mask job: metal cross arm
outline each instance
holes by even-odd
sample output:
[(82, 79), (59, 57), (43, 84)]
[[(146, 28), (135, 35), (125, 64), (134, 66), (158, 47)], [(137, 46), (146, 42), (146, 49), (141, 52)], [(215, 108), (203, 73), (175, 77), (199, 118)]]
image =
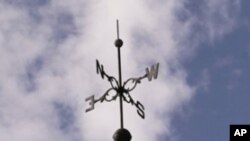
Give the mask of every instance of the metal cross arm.
[[(131, 96), (129, 92), (130, 92), (135, 89), (136, 86), (142, 82), (140, 81), (146, 78), (150, 81), (152, 80), (152, 78), (156, 79), (158, 75), (159, 63), (150, 67), (152, 68), (149, 71), (149, 68), (146, 68), (146, 72), (143, 76), (136, 78), (135, 77), (131, 78), (124, 82), (122, 87), (119, 87), (118, 82), (113, 76), (110, 76), (105, 73), (103, 66), (99, 64), (98, 60), (96, 60), (97, 74), (101, 73), (102, 78), (106, 77), (109, 82), (110, 82), (111, 86), (111, 88), (106, 91), (100, 98), (96, 99), (95, 99), (94, 95), (91, 96), (85, 99), (85, 101), (90, 101), (89, 103), (90, 107), (86, 109), (86, 112), (88, 112), (94, 109), (94, 104), (100, 101), (101, 103), (105, 101), (110, 102), (117, 99), (116, 98), (119, 96), (119, 93), (123, 93), (122, 98), (123, 96), (123, 100), (132, 105), (137, 107), (137, 112), (144, 120), (145, 116), (144, 111), (144, 107), (139, 101), (135, 102)], [(115, 93), (115, 95), (111, 95), (110, 92), (111, 92), (114, 91)]]
[(114, 82), (118, 87), (118, 81), (114, 78), (116, 77), (110, 76), (104, 71), (104, 68), (102, 64), (101, 66), (98, 60), (96, 60), (96, 68), (97, 74), (101, 73), (100, 74), (103, 80), (106, 76), (107, 80), (111, 83), (112, 87)]
[[(145, 75), (142, 76), (137, 78), (135, 77), (130, 78), (126, 81), (124, 82), (123, 87), (124, 88), (126, 92), (130, 92), (130, 91), (134, 90), (138, 83), (139, 85), (143, 79), (148, 78), (149, 82), (150, 80), (151, 82), (152, 78), (157, 79), (158, 75), (159, 63), (155, 64), (157, 65), (153, 65), (152, 64), (151, 69), (150, 71), (149, 68), (146, 68), (146, 72)], [(131, 87), (127, 87), (128, 84), (130, 84), (133, 86)]]
[(90, 112), (88, 111), (94, 110), (95, 104), (96, 103), (100, 101), (101, 103), (105, 101), (110, 102), (114, 100), (118, 97), (118, 94), (117, 93), (114, 95), (113, 96), (109, 95), (110, 91), (115, 90), (114, 88), (111, 88), (107, 90), (100, 98), (96, 99), (95, 99), (94, 95), (92, 95), (84, 100), (87, 101), (85, 102), (90, 101), (89, 103), (90, 107), (85, 110), (85, 112)]

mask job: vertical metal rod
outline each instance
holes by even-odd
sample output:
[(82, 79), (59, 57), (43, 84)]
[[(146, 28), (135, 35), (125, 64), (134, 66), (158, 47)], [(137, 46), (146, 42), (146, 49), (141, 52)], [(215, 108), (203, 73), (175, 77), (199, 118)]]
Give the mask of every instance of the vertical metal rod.
[(116, 20), (117, 26), (117, 39), (119, 39), (119, 22), (120, 21)]
[[(117, 47), (118, 51), (118, 67), (119, 73), (118, 71), (119, 75), (119, 89), (121, 89), (122, 85), (122, 78), (121, 65), (121, 61), (120, 48), (122, 47)], [(120, 116), (121, 124), (121, 128), (123, 128), (123, 100), (122, 102), (123, 94), (121, 90), (119, 94), (120, 104)], [(119, 22), (117, 19), (117, 39), (119, 39)]]
[[(120, 114), (121, 118), (120, 116), (121, 120), (121, 128), (123, 128), (123, 101), (122, 100), (123, 94), (121, 91), (119, 95), (120, 99)], [(118, 59), (119, 63), (118, 61), (119, 65), (119, 86), (121, 89), (122, 85), (122, 80), (121, 69), (121, 65), (120, 52), (120, 48), (118, 48)]]

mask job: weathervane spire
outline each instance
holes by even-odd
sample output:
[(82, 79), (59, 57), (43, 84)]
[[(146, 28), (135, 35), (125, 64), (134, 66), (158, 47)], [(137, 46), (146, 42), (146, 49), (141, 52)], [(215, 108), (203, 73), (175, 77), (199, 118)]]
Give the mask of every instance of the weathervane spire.
[(119, 38), (119, 22), (117, 19), (116, 23), (117, 21), (117, 38), (115, 42), (115, 46), (117, 47), (118, 57), (118, 71), (119, 77), (118, 90), (120, 102), (120, 116), (121, 128), (123, 128), (123, 122), (124, 124), (123, 117), (123, 103), (122, 99), (123, 95), (122, 80), (121, 64), (121, 56), (120, 49), (122, 46), (123, 45), (123, 41)]
[[(100, 64), (98, 60), (96, 60), (96, 64), (97, 74), (101, 75), (102, 79), (106, 78), (109, 82), (111, 86), (100, 98), (96, 99), (95, 99), (94, 95), (90, 96), (85, 99), (86, 103), (88, 100), (90, 106), (84, 112), (88, 112), (94, 109), (95, 103), (100, 102), (102, 102), (101, 103), (105, 101), (110, 102), (114, 100), (118, 97), (119, 97), (120, 110), (120, 129), (118, 129), (114, 136), (113, 135), (115, 141), (123, 141), (125, 137), (126, 138), (128, 137), (129, 138), (124, 140), (129, 141), (132, 137), (127, 129), (124, 129), (123, 108), (123, 101), (129, 103), (137, 108), (137, 112), (140, 117), (144, 119), (145, 118), (144, 107), (139, 101), (134, 101), (130, 94), (131, 91), (134, 90), (138, 83), (139, 84), (140, 84), (142, 80), (146, 78), (151, 82), (152, 78), (156, 79), (158, 75), (159, 62), (155, 65), (151, 66), (151, 68), (146, 68), (146, 72), (143, 76), (139, 77), (134, 77), (130, 78), (124, 82), (122, 82), (121, 60), (121, 48), (123, 44), (123, 42), (120, 38), (119, 31), (119, 22), (120, 21), (116, 20), (117, 34), (117, 38), (114, 43), (117, 48), (118, 60), (118, 73), (119, 77), (118, 81), (115, 77), (109, 75), (104, 71), (104, 67)], [(111, 95), (110, 93), (111, 91), (115, 91), (115, 95)]]

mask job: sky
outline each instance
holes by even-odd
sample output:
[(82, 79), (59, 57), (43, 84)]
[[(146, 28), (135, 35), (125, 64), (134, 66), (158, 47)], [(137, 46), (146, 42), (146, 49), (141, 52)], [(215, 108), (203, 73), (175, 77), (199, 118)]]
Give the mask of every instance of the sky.
[(114, 133), (119, 127), (119, 101), (96, 103), (94, 110), (87, 113), (84, 112), (89, 105), (84, 100), (90, 96), (100, 97), (111, 87), (107, 80), (103, 79), (96, 72), (96, 58), (104, 67), (105, 72), (114, 77), (118, 77), (117, 50), (114, 44), (116, 37), (116, 20), (119, 19), (120, 25), (120, 37), (124, 43), (121, 49), (121, 56), (123, 80), (144, 75), (145, 69), (158, 62), (160, 63), (158, 78), (152, 81), (144, 80), (130, 93), (134, 100), (141, 102), (145, 108), (145, 119), (141, 119), (134, 106), (124, 103), (124, 127), (130, 131), (134, 141), (201, 141), (218, 141), (229, 140), (229, 124), (250, 124), (249, 98), (250, 88), (250, 62), (250, 21), (249, 14), (250, 2), (245, 0), (148, 0), (126, 1), (118, 0), (100, 1), (74, 0), (69, 1), (63, 0), (0, 0), (0, 132), (0, 139), (11, 141), (52, 141), (56, 140), (69, 141), (96, 141), (111, 140)]

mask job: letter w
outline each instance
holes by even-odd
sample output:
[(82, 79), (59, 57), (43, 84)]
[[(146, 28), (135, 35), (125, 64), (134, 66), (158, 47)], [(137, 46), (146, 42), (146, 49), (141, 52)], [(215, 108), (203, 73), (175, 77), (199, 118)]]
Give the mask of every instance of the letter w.
[(158, 75), (158, 73), (159, 63), (155, 64), (157, 65), (152, 65), (151, 68), (150, 72), (148, 67), (147, 69), (146, 67), (146, 73), (149, 81), (151, 81), (154, 76), (154, 79), (156, 79)]
[(97, 74), (99, 74), (99, 71), (103, 80), (104, 78), (105, 73), (104, 70), (103, 65), (100, 65), (98, 60), (96, 60), (96, 64)]

